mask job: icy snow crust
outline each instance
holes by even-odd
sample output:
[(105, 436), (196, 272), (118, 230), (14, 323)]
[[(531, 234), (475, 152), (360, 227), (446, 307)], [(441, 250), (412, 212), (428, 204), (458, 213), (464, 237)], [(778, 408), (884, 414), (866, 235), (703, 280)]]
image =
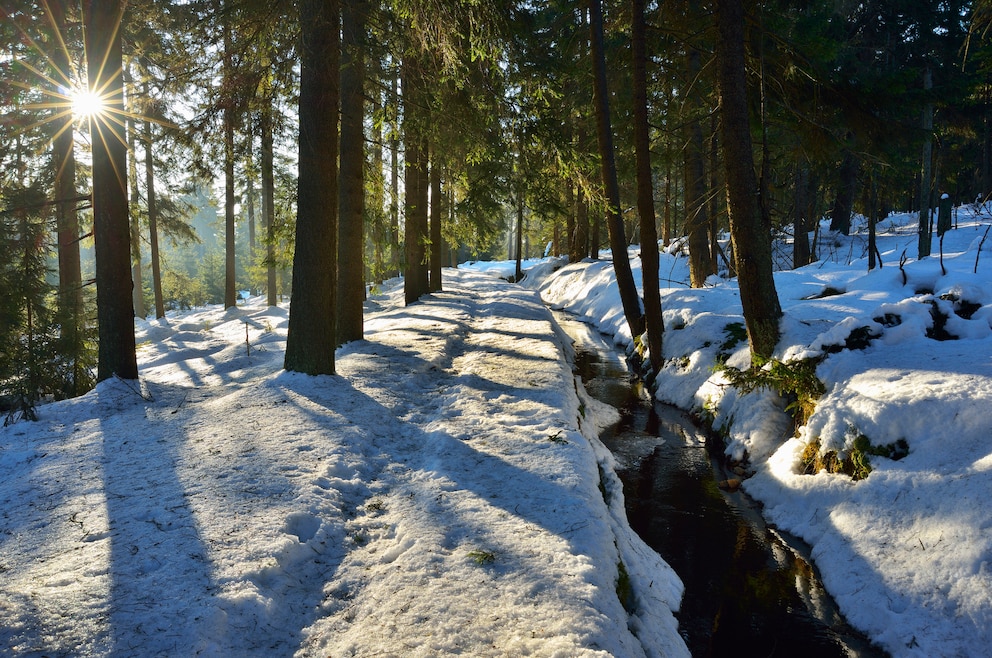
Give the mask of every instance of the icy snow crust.
[[(935, 238), (933, 256), (916, 262), (916, 216), (892, 215), (877, 227), (884, 266), (868, 273), (865, 226), (849, 237), (831, 234), (824, 223), (821, 261), (797, 270), (776, 273), (776, 286), (785, 315), (776, 358), (783, 360), (828, 354), (816, 372), (828, 390), (796, 438), (782, 401), (769, 391), (740, 396), (712, 366), (717, 354), (728, 341), (727, 324), (743, 322), (736, 282), (712, 278), (705, 289), (689, 289), (686, 257), (677, 253), (662, 254), (665, 368), (658, 378), (657, 399), (688, 409), (706, 410), (729, 437), (728, 456), (748, 459), (755, 475), (744, 482), (745, 491), (765, 504), (764, 514), (770, 522), (808, 541), (825, 585), (849, 621), (896, 657), (992, 656), (992, 393), (992, 241), (990, 208), (957, 208), (957, 228), (944, 235), (942, 272)], [(528, 280), (548, 302), (582, 315), (630, 351), (633, 343), (624, 321), (610, 262), (584, 262), (568, 265), (548, 260), (533, 265)], [(799, 457), (807, 443), (817, 438), (825, 449), (847, 451), (858, 434), (865, 434), (876, 447), (905, 439), (911, 453), (899, 462), (873, 456), (871, 476), (857, 483), (842, 475), (799, 475)], [(958, 339), (941, 341), (926, 336), (934, 327), (932, 304), (948, 319), (945, 330)], [(865, 349), (841, 349), (852, 331), (863, 327), (874, 337)], [(744, 369), (750, 364), (746, 343), (731, 349), (726, 363)], [(632, 268), (640, 287), (640, 260), (631, 249)], [(905, 283), (898, 262), (906, 252)]]
[[(141, 382), (107, 381), (83, 397), (42, 407), (40, 421), (0, 428), (0, 654), (19, 656), (688, 656), (672, 613), (681, 600), (682, 584), (669, 567), (631, 532), (624, 517), (621, 488), (596, 434), (595, 404), (581, 400), (549, 312), (534, 293), (481, 273), (446, 271), (446, 290), (404, 309), (400, 285), (367, 302), (366, 339), (338, 349), (336, 377), (313, 377), (281, 371), (288, 311), (257, 300), (235, 310), (208, 309), (137, 324)], [(628, 614), (617, 596), (618, 565), (623, 562), (635, 589)]]

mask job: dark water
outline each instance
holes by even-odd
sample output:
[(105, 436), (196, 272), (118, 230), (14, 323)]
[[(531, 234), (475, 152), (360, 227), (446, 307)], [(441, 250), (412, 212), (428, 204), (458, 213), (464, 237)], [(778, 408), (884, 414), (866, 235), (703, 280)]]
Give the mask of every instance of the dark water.
[(621, 423), (601, 437), (617, 458), (619, 476), (623, 482), (629, 521), (634, 530), (673, 567), (685, 584), (685, 593), (678, 617), (681, 632), (694, 658), (732, 656), (798, 656), (805, 658), (852, 656), (886, 656), (846, 624), (820, 583), (816, 571), (802, 555), (809, 551), (800, 541), (766, 527), (757, 505), (743, 494), (722, 491), (717, 482), (728, 478), (717, 459), (723, 449), (678, 409), (651, 403), (647, 394), (610, 343), (583, 324), (559, 314), (558, 321), (576, 343), (576, 368), (591, 396), (621, 411)]

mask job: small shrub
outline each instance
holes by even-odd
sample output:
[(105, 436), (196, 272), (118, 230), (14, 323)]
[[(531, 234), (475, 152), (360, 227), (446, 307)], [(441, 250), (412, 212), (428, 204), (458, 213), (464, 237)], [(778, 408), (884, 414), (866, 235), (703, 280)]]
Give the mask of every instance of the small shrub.
[(493, 563), (496, 557), (495, 553), (490, 551), (476, 549), (469, 552), (468, 555), (475, 563), (481, 566)]
[(746, 370), (742, 370), (724, 365), (718, 367), (733, 386), (745, 394), (761, 388), (771, 389), (789, 400), (785, 410), (790, 412), (798, 426), (804, 425), (815, 410), (817, 401), (825, 392), (825, 387), (816, 375), (816, 368), (823, 357), (782, 362), (772, 359), (767, 368), (753, 367)]

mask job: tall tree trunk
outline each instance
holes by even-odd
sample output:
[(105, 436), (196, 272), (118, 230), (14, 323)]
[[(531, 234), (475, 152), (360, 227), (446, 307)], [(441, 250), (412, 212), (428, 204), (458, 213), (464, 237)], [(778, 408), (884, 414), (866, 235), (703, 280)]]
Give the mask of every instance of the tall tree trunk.
[(849, 234), (854, 201), (856, 194), (858, 172), (860, 168), (859, 160), (852, 150), (846, 149), (844, 154), (839, 173), (840, 177), (836, 199), (831, 215), (830, 230), (840, 232), (845, 235)]
[[(236, 306), (237, 302), (236, 282), (235, 197), (234, 166), (235, 162), (234, 143), (234, 98), (228, 98), (222, 113), (224, 152), (225, 206), (225, 281), (224, 306), (228, 308)], [(223, 29), (223, 73), (225, 80), (229, 80), (233, 74), (233, 47), (231, 41), (231, 27), (225, 22)]]
[(85, 46), (89, 90), (99, 90), (104, 100), (104, 112), (91, 118), (94, 234), (97, 292), (97, 312), (99, 339), (97, 380), (102, 381), (116, 375), (124, 379), (138, 379), (138, 372), (135, 351), (134, 322), (131, 291), (128, 208), (126, 173), (127, 147), (121, 118), (124, 112), (121, 34), (119, 28), (124, 12), (124, 4), (119, 0), (83, 0)]
[[(921, 126), (925, 134), (921, 162), (920, 208), (919, 213), (918, 244), (918, 257), (921, 259), (930, 255), (932, 243), (932, 232), (930, 224), (930, 211), (932, 203), (932, 162), (933, 142), (932, 138), (934, 106), (932, 102), (928, 102), (925, 106), (922, 113)], [(926, 93), (932, 89), (932, 68), (928, 62), (923, 71), (923, 86)]]
[(442, 213), (442, 183), (441, 170), (435, 148), (433, 157), (430, 166), (430, 224), (429, 229), (430, 237), (429, 280), (429, 292), (437, 292), (442, 290), (442, 261), (444, 248), (441, 229)]
[(423, 90), (423, 77), (419, 58), (411, 54), (403, 63), (403, 88), (405, 104), (404, 125), (403, 131), (406, 148), (405, 203), (406, 218), (405, 227), (405, 253), (406, 257), (404, 283), (405, 304), (413, 304), (429, 291), (429, 275), (426, 246), (429, 239), (427, 197), (429, 181), (428, 176), (428, 146), (424, 131), (423, 109), (419, 100)]
[(271, 79), (266, 76), (263, 88), (263, 96), (260, 114), (261, 178), (263, 218), (266, 234), (265, 240), (266, 250), (266, 282), (267, 302), (268, 306), (276, 306), (278, 302), (277, 270), (275, 260), (275, 252), (277, 239), (275, 229), (274, 188), (274, 157), (272, 115), (273, 106)]
[(779, 339), (779, 320), (782, 314), (773, 279), (770, 232), (759, 202), (759, 185), (754, 171), (746, 89), (743, 9), (741, 0), (716, 0), (716, 15), (718, 31), (717, 58), (723, 133), (723, 142), (731, 235), (739, 278), (740, 294), (752, 358), (752, 365), (756, 365), (770, 358)]
[(589, 209), (585, 194), (584, 188), (580, 185), (576, 186), (575, 203), (575, 229), (570, 256), (570, 262), (578, 262), (587, 256), (589, 239), (588, 233), (589, 219)]
[(565, 213), (565, 244), (562, 251), (572, 260), (574, 235), (576, 224), (576, 211), (574, 186), (569, 179), (563, 182), (565, 189), (565, 202), (566, 206)]
[(807, 214), (809, 203), (807, 197), (809, 190), (809, 170), (807, 162), (804, 157), (801, 161), (797, 160), (795, 167), (793, 207), (793, 267), (798, 268), (807, 265), (810, 261), (810, 248), (808, 236), (809, 226), (809, 218)]
[[(386, 272), (386, 262), (387, 236), (386, 217), (384, 208), (385, 200), (385, 181), (382, 173), (385, 165), (383, 143), (383, 121), (373, 121), (372, 147), (373, 151), (371, 160), (374, 172), (370, 180), (371, 186), (370, 197), (372, 228), (371, 233), (373, 249), (372, 278), (376, 284), (382, 284)], [(372, 116), (377, 117), (382, 116), (384, 108), (380, 91), (378, 89), (372, 95), (373, 101)], [(381, 67), (378, 72), (380, 77), (382, 73)]]
[(364, 237), (365, 193), (365, 160), (364, 137), (365, 19), (368, 4), (365, 0), (342, 0), (341, 108), (340, 147), (340, 203), (338, 237), (338, 299), (337, 339), (340, 344), (363, 339), (363, 304), (365, 297)]
[(390, 277), (400, 276), (399, 224), (399, 135), (400, 131), (399, 116), (398, 76), (395, 67), (391, 77), (390, 112), (390, 209), (389, 239), (390, 255)]
[(515, 195), (516, 215), (515, 240), (514, 248), (515, 266), (515, 281), (520, 281), (523, 276), (522, 264), (523, 254), (524, 211), (524, 197), (521, 189), (522, 185), (519, 185)]
[[(59, 285), (59, 300), (60, 350), (72, 360), (73, 372), (66, 392), (70, 397), (81, 393), (80, 382), (83, 376), (80, 358), (83, 346), (82, 338), (84, 325), (78, 216), (76, 210), (78, 198), (75, 182), (76, 170), (74, 154), (74, 133), (72, 116), (65, 116), (53, 141), (53, 167), (55, 171), (56, 220)], [(60, 81), (67, 82), (73, 78), (67, 51), (62, 46), (51, 50), (52, 63), (57, 69)], [(67, 0), (50, 0), (49, 5), (54, 30), (60, 35), (66, 33), (65, 9)]]
[(702, 287), (713, 268), (710, 256), (709, 233), (710, 228), (706, 202), (707, 184), (703, 131), (699, 114), (702, 108), (703, 99), (698, 80), (701, 67), (699, 51), (693, 48), (687, 54), (687, 69), (691, 78), (696, 80), (689, 94), (689, 101), (686, 105), (689, 113), (684, 122), (686, 132), (685, 161), (685, 185), (686, 231), (688, 239), (690, 276), (691, 286), (695, 288)]
[(284, 365), (287, 370), (315, 375), (335, 373), (336, 300), (338, 181), (337, 160), (338, 156), (339, 54), (339, 4), (337, 0), (301, 0), (299, 11), (301, 34), (301, 64), (299, 110), (299, 167), (297, 219), (291, 303)]
[(709, 233), (710, 273), (717, 274), (720, 256), (719, 233), (718, 219), (719, 215), (719, 197), (715, 191), (720, 189), (719, 170), (719, 153), (717, 136), (719, 131), (719, 119), (717, 113), (712, 113), (710, 132), (708, 137), (709, 145), (709, 160), (708, 165), (709, 181), (707, 194), (709, 198), (708, 208), (709, 224), (708, 235)]
[[(145, 307), (143, 292), (143, 268), (140, 214), (139, 207), (140, 203), (136, 157), (128, 158), (128, 178), (130, 194), (129, 214), (130, 222), (131, 273), (132, 283), (132, 302), (134, 315), (143, 319), (147, 315)], [(128, 150), (132, 155), (137, 153), (137, 133), (136, 122), (135, 118), (128, 118), (125, 128), (127, 132)], [(125, 68), (125, 80), (129, 79), (128, 72)]]
[[(158, 210), (154, 182), (154, 167), (151, 122), (146, 120), (143, 125), (145, 153), (145, 176), (149, 230), (150, 258), (151, 262), (152, 284), (156, 319), (165, 317), (164, 301), (162, 287), (157, 222)], [(146, 84), (145, 93), (149, 91)]]
[(634, 138), (637, 182), (637, 203), (639, 215), (641, 257), (645, 328), (652, 372), (659, 372), (663, 364), (663, 321), (659, 277), (659, 257), (650, 155), (650, 140), (647, 101), (647, 80), (646, 25), (645, 20), (646, 0), (632, 0), (632, 73)]
[(247, 165), (245, 203), (248, 229), (248, 264), (255, 266), (256, 242), (257, 238), (256, 225), (255, 190), (255, 184), (251, 154), (249, 154)]
[(644, 333), (645, 323), (640, 301), (631, 271), (621, 212), (619, 188), (615, 162), (606, 73), (602, 7), (601, 0), (590, 0), (590, 30), (592, 49), (594, 88), (594, 100), (603, 184), (607, 202), (607, 223), (615, 273), (624, 314), (633, 337), (637, 337)]

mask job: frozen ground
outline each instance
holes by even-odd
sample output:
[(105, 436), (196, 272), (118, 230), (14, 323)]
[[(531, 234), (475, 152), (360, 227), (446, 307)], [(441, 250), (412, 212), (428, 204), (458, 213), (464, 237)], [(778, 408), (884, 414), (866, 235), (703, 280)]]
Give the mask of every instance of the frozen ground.
[(445, 291), (405, 309), (396, 284), (367, 304), (366, 339), (339, 349), (335, 377), (310, 377), (281, 371), (288, 311), (255, 301), (230, 311), (213, 308), (137, 324), (141, 382), (107, 381), (81, 398), (43, 406), (40, 421), (0, 428), (0, 654), (18, 656), (687, 656), (672, 613), (681, 599), (682, 583), (666, 564), (629, 530), (610, 456), (598, 442), (595, 420), (610, 417), (577, 388), (549, 313), (534, 292), (481, 273), (448, 271)]

